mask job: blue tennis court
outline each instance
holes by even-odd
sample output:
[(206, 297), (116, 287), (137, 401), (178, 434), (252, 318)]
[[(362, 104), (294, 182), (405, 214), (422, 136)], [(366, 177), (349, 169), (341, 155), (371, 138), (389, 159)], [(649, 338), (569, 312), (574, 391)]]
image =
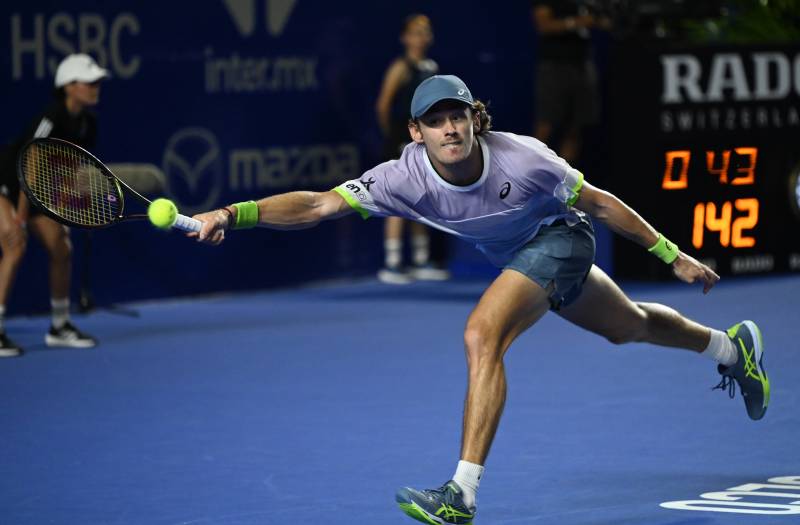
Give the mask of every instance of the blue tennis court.
[[(81, 319), (79, 324), (102, 340), (97, 350), (48, 350), (40, 340), (48, 318), (11, 318), (8, 328), (29, 351), (23, 358), (0, 361), (0, 524), (177, 524), (412, 523), (394, 504), (394, 490), (404, 485), (435, 487), (451, 477), (458, 459), (462, 404), (466, 378), (461, 337), (463, 322), (488, 282), (473, 281), (388, 287), (369, 280), (263, 293), (127, 305), (141, 313), (136, 319), (101, 311)], [(764, 421), (750, 422), (738, 393), (735, 401), (712, 388), (719, 380), (713, 363), (689, 353), (637, 345), (617, 347), (550, 314), (517, 341), (507, 356), (508, 402), (480, 490), (477, 524), (633, 525), (790, 524), (800, 520), (800, 421), (798, 417), (800, 277), (723, 280), (707, 297), (694, 287), (676, 284), (630, 285), (624, 288), (636, 299), (664, 302), (703, 323), (722, 328), (749, 317), (761, 324), (767, 351), (765, 363), (773, 384), (772, 403)]]

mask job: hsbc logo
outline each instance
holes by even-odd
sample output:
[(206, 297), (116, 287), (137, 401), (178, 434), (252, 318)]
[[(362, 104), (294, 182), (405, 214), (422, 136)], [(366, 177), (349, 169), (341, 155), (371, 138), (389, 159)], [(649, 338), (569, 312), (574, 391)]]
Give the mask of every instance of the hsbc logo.
[(276, 37), (281, 35), (296, 4), (297, 0), (222, 0), (240, 35), (244, 37), (251, 37), (256, 31), (259, 5), (263, 5), (263, 14), (267, 31), (271, 36)]
[[(697, 56), (690, 54), (670, 54), (661, 56), (663, 87), (661, 101), (665, 104), (697, 103), (710, 102), (714, 103), (725, 102), (774, 101), (800, 95), (800, 53), (793, 56), (780, 52), (753, 52), (751, 53), (719, 53), (712, 55), (710, 63), (704, 64)], [(707, 64), (709, 70), (703, 70)]]

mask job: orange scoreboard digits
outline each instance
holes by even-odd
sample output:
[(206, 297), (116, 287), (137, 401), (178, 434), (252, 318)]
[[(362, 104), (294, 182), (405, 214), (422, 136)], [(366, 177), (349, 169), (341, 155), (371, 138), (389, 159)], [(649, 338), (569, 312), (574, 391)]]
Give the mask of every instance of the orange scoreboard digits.
[[(719, 201), (699, 200), (693, 204), (691, 211), (692, 215), (691, 238), (694, 249), (701, 250), (707, 242), (715, 242), (725, 248), (751, 248), (757, 245), (757, 238), (753, 230), (759, 223), (760, 199), (744, 190), (740, 198)], [(730, 149), (703, 151), (700, 162), (704, 162), (705, 172), (699, 175), (710, 177), (711, 181), (720, 185), (743, 186), (755, 185), (757, 174), (758, 147), (737, 147)], [(665, 152), (665, 166), (661, 188), (666, 191), (690, 190), (692, 182), (689, 177), (692, 154), (692, 150), (670, 150)], [(694, 181), (699, 185), (708, 186), (708, 181)], [(735, 168), (731, 169), (732, 155)]]

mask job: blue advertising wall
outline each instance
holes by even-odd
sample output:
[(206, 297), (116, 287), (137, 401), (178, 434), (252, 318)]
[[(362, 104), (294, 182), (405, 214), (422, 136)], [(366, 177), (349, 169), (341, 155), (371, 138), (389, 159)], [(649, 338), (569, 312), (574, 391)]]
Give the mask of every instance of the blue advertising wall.
[[(289, 0), (223, 0), (204, 2), (93, 2), (76, 0), (67, 4), (51, 2), (4, 3), (0, 10), (3, 27), (2, 84), (5, 117), (0, 125), (0, 142), (9, 143), (49, 100), (55, 66), (66, 53), (87, 51), (112, 72), (113, 78), (103, 85), (98, 107), (99, 137), (95, 152), (102, 160), (132, 174), (131, 183), (153, 196), (162, 193), (175, 200), (183, 213), (190, 214), (232, 202), (297, 189), (326, 190), (379, 162), (381, 140), (374, 114), (374, 104), (386, 66), (401, 52), (398, 35), (401, 22), (409, 13), (426, 12), (432, 19), (436, 39), (430, 53), (444, 72), (459, 74), (477, 97), (488, 101), (498, 129), (526, 133), (531, 132), (534, 37), (528, 2), (520, 0), (493, 4), (471, 0), (454, 5), (440, 2), (380, 2)], [(202, 246), (176, 233), (161, 233), (137, 222), (94, 232), (90, 251), (86, 252), (83, 233), (75, 231), (75, 288), (88, 257), (92, 290), (98, 304), (168, 296), (291, 285), (316, 279), (372, 274), (381, 262), (381, 221), (350, 217), (301, 232), (251, 231), (231, 234), (222, 249)], [(10, 304), (12, 312), (43, 310), (47, 307), (46, 261), (40, 248), (32, 241)], [(468, 271), (489, 271), (475, 251), (455, 241), (452, 264)]]

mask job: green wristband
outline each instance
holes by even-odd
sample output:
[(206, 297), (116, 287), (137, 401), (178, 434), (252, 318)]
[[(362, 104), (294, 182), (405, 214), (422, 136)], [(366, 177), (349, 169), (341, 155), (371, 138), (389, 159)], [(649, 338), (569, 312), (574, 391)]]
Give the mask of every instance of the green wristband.
[(678, 256), (680, 250), (677, 245), (666, 239), (663, 234), (659, 234), (658, 240), (655, 245), (647, 250), (666, 263), (671, 264)]
[(254, 201), (247, 201), (245, 202), (236, 203), (232, 205), (237, 210), (235, 223), (231, 229), (242, 229), (255, 227), (259, 221), (259, 211), (258, 204)]

